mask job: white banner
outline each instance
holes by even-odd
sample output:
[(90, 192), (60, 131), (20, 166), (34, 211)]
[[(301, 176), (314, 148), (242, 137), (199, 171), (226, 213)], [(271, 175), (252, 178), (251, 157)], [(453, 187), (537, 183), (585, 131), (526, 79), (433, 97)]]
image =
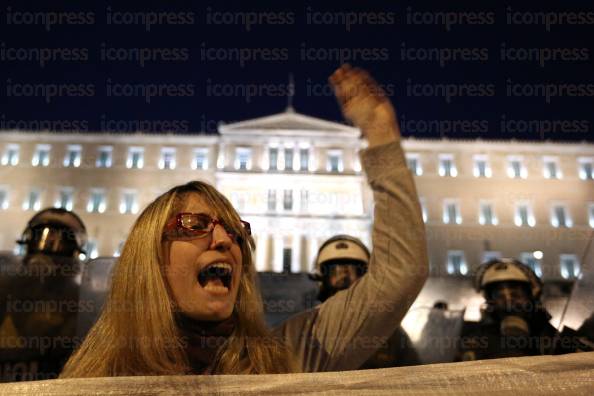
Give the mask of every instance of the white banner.
[(207, 395), (278, 395), (283, 394), (300, 395), (305, 394), (342, 395), (504, 395), (524, 396), (533, 395), (594, 395), (594, 352), (563, 355), (515, 358), (358, 371), (305, 374), (262, 375), (136, 377), (92, 378), (0, 384), (0, 395), (93, 395), (98, 394), (121, 395), (173, 395), (184, 394)]

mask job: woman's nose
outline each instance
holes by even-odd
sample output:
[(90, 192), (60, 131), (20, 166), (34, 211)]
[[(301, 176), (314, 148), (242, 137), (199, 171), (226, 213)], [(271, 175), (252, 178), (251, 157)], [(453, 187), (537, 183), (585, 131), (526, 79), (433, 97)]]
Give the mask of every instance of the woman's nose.
[(220, 250), (227, 250), (231, 248), (232, 242), (230, 237), (226, 231), (224, 227), (217, 223), (212, 230), (211, 239), (211, 244), (210, 248)]

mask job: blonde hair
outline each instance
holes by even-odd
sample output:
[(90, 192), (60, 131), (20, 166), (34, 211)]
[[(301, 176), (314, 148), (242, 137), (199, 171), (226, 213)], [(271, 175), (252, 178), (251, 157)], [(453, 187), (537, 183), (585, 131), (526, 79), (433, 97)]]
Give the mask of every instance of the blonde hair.
[(188, 194), (197, 193), (214, 208), (221, 221), (234, 226), (243, 237), (240, 241), (243, 260), (243, 266), (235, 308), (238, 321), (232, 334), (220, 349), (211, 367), (214, 374), (281, 373), (293, 371), (286, 347), (273, 338), (264, 321), (260, 292), (255, 283), (256, 273), (252, 258), (253, 240), (239, 224), (239, 216), (227, 199), (212, 186), (202, 182), (194, 181), (173, 188), (153, 201), (141, 214), (133, 226), (113, 273), (110, 291), (98, 321), (92, 328), (81, 345), (70, 358), (61, 374), (60, 378), (142, 375), (177, 375), (191, 373), (191, 368), (185, 350), (185, 345), (175, 321), (175, 303), (165, 278), (165, 265), (162, 232), (168, 220), (180, 211)]

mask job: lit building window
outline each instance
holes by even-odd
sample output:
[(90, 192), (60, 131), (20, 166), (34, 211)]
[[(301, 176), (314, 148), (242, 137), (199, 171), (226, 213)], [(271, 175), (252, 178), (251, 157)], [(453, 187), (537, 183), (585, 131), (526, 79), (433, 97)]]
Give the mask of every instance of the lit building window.
[(577, 278), (580, 272), (580, 265), (576, 255), (574, 254), (560, 254), (560, 269), (562, 277), (566, 279), (573, 279)]
[(65, 156), (63, 162), (63, 167), (79, 167), (81, 163), (82, 149), (81, 145), (68, 145)]
[(538, 251), (539, 252), (522, 252), (519, 258), (519, 260), (533, 270), (538, 277), (542, 277), (542, 252)]
[(342, 150), (328, 150), (327, 155), (327, 165), (326, 167), (328, 172), (343, 172), (344, 168)]
[(41, 194), (40, 190), (36, 189), (31, 189), (33, 190), (30, 190), (24, 201), (22, 206), (23, 210), (33, 210), (37, 211), (40, 210), (41, 206)]
[(284, 170), (293, 170), (293, 158), (294, 150), (291, 146), (291, 148), (285, 148), (284, 151)]
[(276, 211), (277, 203), (277, 194), (276, 190), (272, 189), (268, 190), (268, 196), (267, 205), (268, 211), (272, 212)]
[(97, 157), (96, 162), (96, 167), (99, 168), (110, 168), (112, 165), (112, 155), (113, 147), (111, 146), (100, 146), (98, 149)]
[(113, 255), (115, 257), (120, 257), (121, 253), (122, 253), (125, 242), (124, 240), (123, 240), (119, 242)]
[(194, 152), (192, 164), (192, 169), (197, 170), (207, 170), (209, 165), (208, 162), (208, 150), (205, 148), (196, 148), (198, 149), (194, 149)]
[(268, 154), (268, 170), (274, 170), (272, 171), (278, 170), (278, 148), (276, 147), (269, 147)]
[(522, 202), (516, 204), (515, 208), (514, 221), (515, 226), (528, 226), (532, 227), (535, 226), (535, 220), (530, 203)]
[(428, 212), (427, 208), (426, 199), (422, 197), (418, 199), (419, 200), (421, 208), (422, 214), (422, 218), (424, 223), (427, 223), (428, 219)]
[(300, 156), (300, 165), (299, 170), (302, 171), (307, 171), (309, 168), (309, 161), (310, 153), (309, 148), (302, 148), (299, 150)]
[(251, 149), (243, 147), (237, 147), (235, 155), (235, 170), (250, 170), (252, 161)]
[(161, 154), (160, 159), (158, 165), (159, 169), (175, 169), (176, 165), (176, 149), (171, 147), (162, 147), (161, 150)]
[(8, 144), (5, 148), (1, 161), (1, 162), (3, 166), (9, 165), (10, 166), (14, 166), (18, 164), (19, 158), (19, 154), (20, 148), (18, 144)]
[(527, 178), (527, 170), (524, 164), (523, 158), (519, 156), (508, 156), (508, 162), (507, 173), (510, 178), (523, 178), (523, 179)]
[(501, 252), (497, 251), (484, 251), (482, 255), (482, 263), (484, 263), (492, 260), (499, 259), (502, 257)]
[(551, 225), (554, 227), (572, 227), (572, 220), (569, 215), (568, 210), (566, 206), (562, 204), (554, 204), (551, 208)]
[(562, 178), (562, 174), (559, 166), (559, 162), (558, 158), (554, 157), (543, 157), (543, 176), (548, 179), (558, 179)]
[(9, 205), (9, 197), (8, 188), (6, 187), (0, 187), (0, 209), (4, 210), (8, 209)]
[(594, 228), (594, 203), (590, 203), (588, 206), (588, 213), (589, 223), (590, 227)]
[(40, 144), (36, 146), (32, 160), (32, 166), (39, 166), (48, 167), (50, 159), (50, 154), (51, 146), (47, 144)]
[(240, 213), (244, 212), (246, 209), (246, 199), (247, 197), (245, 192), (241, 191), (235, 191), (231, 193), (231, 201), (234, 208)]
[(309, 191), (307, 190), (301, 190), (300, 193), (300, 211), (304, 213), (308, 211), (309, 197)]
[(283, 208), (284, 210), (289, 211), (293, 210), (293, 191), (291, 190), (284, 190), (283, 199)]
[(85, 250), (87, 253), (89, 258), (92, 259), (97, 258), (99, 254), (98, 253), (98, 244), (96, 240), (89, 239), (87, 242)]
[(490, 201), (480, 201), (479, 206), (479, 224), (484, 225), (498, 225), (498, 220), (494, 212), (493, 205)]
[(355, 153), (353, 166), (353, 170), (357, 173), (360, 173), (362, 169), (362, 167), (359, 155), (356, 154), (358, 153)]
[(593, 158), (581, 157), (579, 159), (578, 157), (579, 169), (579, 175), (580, 179), (585, 180), (590, 180), (594, 179), (593, 162), (594, 162)]
[(474, 177), (479, 177), (490, 178), (492, 175), (492, 171), (488, 159), (487, 155), (475, 155), (473, 159), (474, 159), (473, 172)]
[(26, 245), (24, 244), (16, 243), (14, 246), (13, 250), (13, 254), (16, 256), (24, 256), (26, 252)]
[(57, 208), (62, 208), (67, 210), (72, 211), (73, 207), (73, 201), (74, 191), (73, 187), (63, 187), (59, 189), (54, 206)]
[(128, 155), (126, 163), (126, 167), (130, 169), (142, 169), (144, 165), (144, 147), (130, 147), (128, 150)]
[(421, 163), (419, 154), (413, 153), (407, 153), (406, 156), (407, 165), (409, 169), (412, 173), (414, 175), (419, 176), (423, 174), (423, 171)]
[(447, 177), (457, 177), (457, 170), (456, 166), (454, 162), (454, 158), (452, 154), (439, 154), (439, 168), (438, 172), (440, 176)]
[(443, 207), (443, 220), (444, 224), (461, 224), (462, 220), (459, 203), (457, 200), (445, 199)]
[(466, 275), (468, 272), (468, 267), (466, 261), (464, 252), (460, 250), (451, 250), (447, 252), (447, 263), (446, 265), (447, 273), (451, 275)]
[(106, 194), (104, 189), (91, 189), (89, 198), (86, 209), (90, 213), (104, 213), (106, 209)]
[(121, 199), (119, 207), (120, 214), (134, 214), (138, 213), (139, 208), (138, 201), (138, 193), (134, 190), (124, 190), (122, 193)]

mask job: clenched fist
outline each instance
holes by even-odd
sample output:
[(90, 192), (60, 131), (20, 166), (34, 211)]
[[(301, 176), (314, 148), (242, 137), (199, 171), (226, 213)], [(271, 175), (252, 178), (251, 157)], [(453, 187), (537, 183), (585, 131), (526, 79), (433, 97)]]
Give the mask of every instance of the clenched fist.
[(333, 87), (344, 116), (362, 131), (363, 135), (368, 139), (370, 147), (391, 142), (400, 138), (400, 131), (394, 109), (392, 105), (382, 89), (365, 70), (354, 68), (347, 64), (339, 68), (330, 76), (329, 81)]

